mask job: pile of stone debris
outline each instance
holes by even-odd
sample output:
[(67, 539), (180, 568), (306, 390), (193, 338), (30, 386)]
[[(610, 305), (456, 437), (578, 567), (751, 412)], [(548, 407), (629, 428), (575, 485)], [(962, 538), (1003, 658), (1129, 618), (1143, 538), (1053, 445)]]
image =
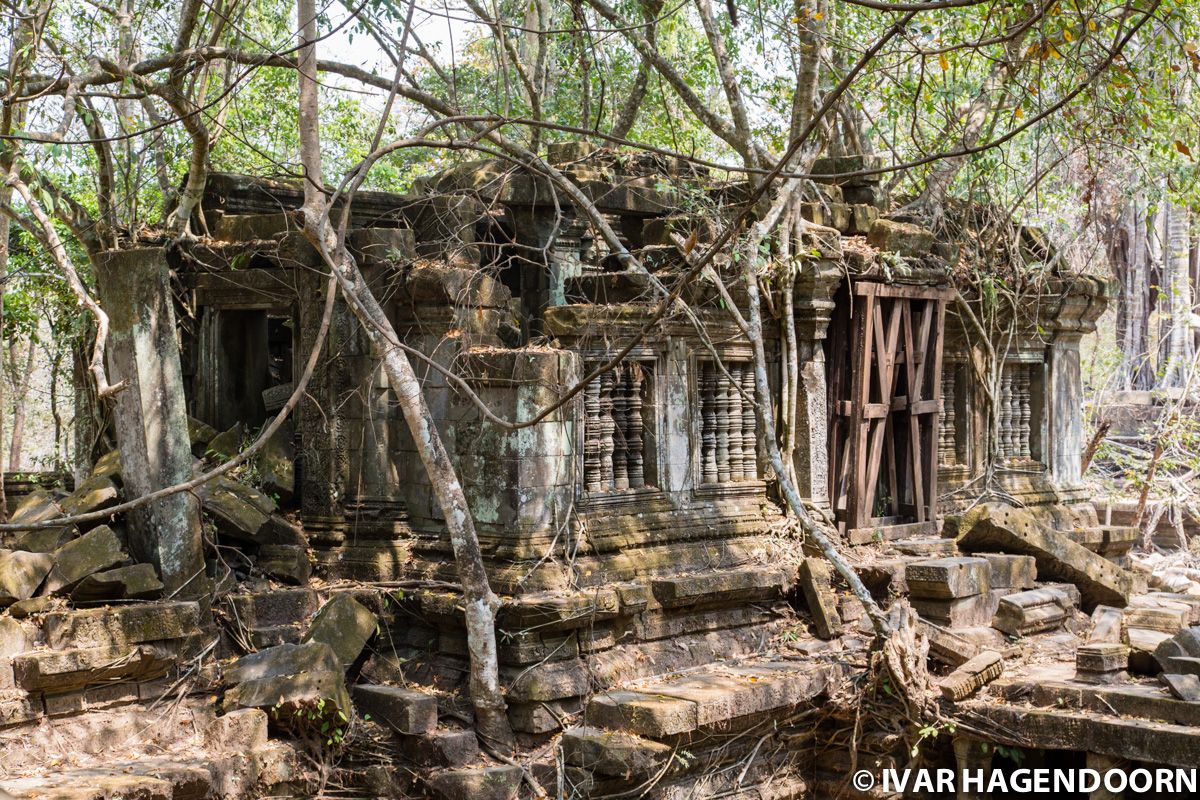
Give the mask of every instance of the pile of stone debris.
[[(18, 501), (9, 522), (30, 527), (0, 540), (0, 607), (18, 619), (54, 606), (58, 598), (80, 607), (125, 600), (140, 601), (161, 598), (164, 586), (150, 563), (135, 563), (128, 548), (121, 513), (104, 518), (103, 511), (123, 503), (120, 455), (114, 450), (98, 459), (90, 475), (70, 492), (55, 492), (39, 487)], [(302, 531), (280, 513), (275, 497), (291, 498), (293, 469), (290, 451), (290, 432), (285, 426), (257, 454), (252, 467), (264, 489), (223, 477), (202, 486), (197, 493), (210, 530), (211, 580), (230, 581), (256, 572), (287, 583), (304, 584), (312, 572)], [(197, 472), (236, 453), (246, 435), (240, 426), (222, 433), (193, 420), (189, 426)], [(100, 513), (100, 518), (84, 524), (46, 525), (57, 519)]]

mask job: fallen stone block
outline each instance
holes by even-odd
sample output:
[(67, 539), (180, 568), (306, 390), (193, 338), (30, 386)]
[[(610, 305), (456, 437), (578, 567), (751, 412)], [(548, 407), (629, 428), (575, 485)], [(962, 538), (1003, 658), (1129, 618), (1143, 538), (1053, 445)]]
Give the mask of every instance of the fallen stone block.
[(1136, 597), (1124, 611), (1124, 626), (1159, 630), (1172, 635), (1188, 626), (1191, 609), (1186, 605), (1169, 601), (1154, 600), (1144, 597)]
[(80, 581), (89, 575), (116, 567), (129, 559), (116, 533), (108, 525), (101, 525), (65, 545), (54, 553), (54, 566), (47, 578), (46, 589), (48, 593), (67, 593)]
[(218, 435), (218, 431), (208, 424), (189, 416), (187, 420), (189, 442), (193, 455), (198, 458), (203, 457), (209, 442)]
[(1076, 669), (1075, 680), (1092, 684), (1109, 684), (1125, 681), (1128, 677), (1129, 646), (1120, 643), (1098, 642), (1081, 645), (1076, 652)]
[(561, 740), (564, 760), (570, 765), (579, 767), (602, 775), (627, 778), (650, 776), (657, 774), (671, 757), (673, 749), (670, 745), (646, 739), (626, 733), (587, 727), (575, 727), (565, 731)]
[(1003, 659), (1000, 653), (988, 650), (980, 653), (939, 681), (939, 687), (943, 696), (952, 701), (958, 702), (970, 696), (1001, 675), (1003, 671)]
[(219, 461), (228, 461), (240, 452), (242, 443), (245, 438), (245, 427), (243, 423), (239, 422), (232, 427), (211, 437), (205, 450), (204, 455), (209, 458)]
[(994, 589), (1024, 590), (1036, 586), (1037, 573), (1036, 562), (1032, 556), (997, 553), (978, 553), (977, 556), (987, 560), (989, 567), (989, 587)]
[(1095, 553), (1115, 563), (1122, 564), (1128, 561), (1128, 554), (1142, 535), (1138, 527), (1132, 526), (1101, 525), (1074, 531), (1072, 537), (1078, 543)]
[(1091, 619), (1091, 629), (1088, 636), (1088, 642), (1102, 642), (1121, 643), (1122, 635), (1124, 620), (1123, 610), (1109, 606), (1098, 605), (1093, 611)]
[(270, 497), (251, 487), (222, 478), (207, 484), (199, 490), (202, 508), (213, 520), (220, 535), (236, 542), (259, 545), (268, 544), (306, 546), (307, 542), (299, 531), (276, 513), (276, 505)]
[(905, 580), (911, 596), (915, 598), (944, 599), (956, 599), (983, 594), (989, 590), (990, 565), (985, 558), (953, 557), (914, 562), (907, 565), (905, 572)]
[(36, 614), (42, 613), (49, 609), (53, 603), (53, 599), (49, 596), (40, 596), (17, 602), (8, 607), (8, 615), (16, 619), (24, 619)]
[(913, 608), (921, 618), (951, 628), (959, 628), (986, 625), (991, 621), (1000, 601), (1000, 593), (990, 591), (984, 594), (952, 599), (909, 598)]
[(1124, 607), (1137, 588), (1135, 576), (1040, 523), (1035, 516), (1026, 510), (994, 504), (983, 504), (970, 510), (956, 521), (959, 547), (969, 552), (996, 551), (1027, 555), (1035, 557), (1038, 576), (1072, 582), (1080, 590), (1085, 610), (1100, 604)]
[(119, 483), (122, 468), (119, 451), (113, 450), (101, 456), (94, 464), (91, 473), (91, 477), (108, 477), (116, 479)]
[(306, 622), (319, 608), (318, 596), (314, 590), (305, 588), (294, 588), (247, 594), (230, 594), (225, 599), (226, 612), (240, 624), (251, 628), (284, 625)]
[(160, 642), (180, 640), (198, 632), (200, 628), (199, 604), (195, 602), (176, 601), (77, 611), (60, 611), (47, 614), (43, 623), (43, 633), (50, 647), (58, 649), (73, 647), (103, 647), (122, 646), (147, 642)]
[(44, 489), (37, 488), (22, 498), (10, 515), (9, 522), (16, 525), (28, 525), (53, 519), (62, 515), (62, 510), (51, 494)]
[(378, 620), (377, 616), (347, 593), (339, 593), (329, 600), (317, 613), (302, 641), (316, 641), (328, 644), (344, 666), (352, 665), (377, 629)]
[(1178, 631), (1174, 636), (1167, 636), (1154, 648), (1153, 655), (1160, 668), (1168, 670), (1171, 658), (1178, 657), (1200, 657), (1200, 626), (1195, 626)]
[(39, 528), (30, 530), (20, 534), (14, 541), (13, 548), (17, 550), (39, 553), (53, 553), (76, 537), (79, 530), (73, 526), (61, 526), (59, 527)]
[(434, 731), (438, 723), (438, 706), (436, 697), (427, 693), (390, 686), (360, 685), (353, 689), (353, 699), (360, 712), (402, 734), (409, 735), (424, 735)]
[(980, 652), (980, 647), (955, 632), (926, 620), (920, 620), (921, 631), (928, 637), (930, 655), (942, 663), (956, 668), (964, 664)]
[(0, 551), (0, 607), (29, 599), (42, 584), (53, 568), (53, 557), (47, 554), (18, 551)]
[(264, 574), (282, 582), (294, 585), (305, 585), (312, 575), (312, 564), (306, 547), (295, 545), (263, 545), (259, 549), (254, 565)]
[(353, 710), (340, 662), (329, 645), (322, 642), (311, 641), (299, 645), (285, 644), (263, 650), (241, 658), (225, 671), (226, 682), (233, 685), (224, 693), (223, 705), (224, 709), (245, 708), (262, 708), (271, 714), (272, 720), (287, 728), (305, 727), (312, 723), (324, 721), (336, 726), (344, 725)]
[(295, 491), (295, 457), (293, 449), (294, 434), (290, 421), (282, 425), (255, 455), (253, 461), (264, 490), (275, 496), (278, 502), (286, 505), (292, 501)]
[(458, 729), (454, 730), (438, 729), (423, 736), (400, 736), (400, 752), (409, 760), (417, 764), (433, 766), (462, 766), (475, 760), (480, 752), (477, 736), (473, 730)]
[(109, 476), (91, 476), (60, 502), (63, 513), (71, 516), (88, 513), (105, 509), (120, 503), (120, 493), (114, 481)]
[(1194, 675), (1200, 678), (1200, 657), (1188, 656), (1172, 656), (1167, 659), (1168, 663), (1164, 668), (1164, 672), (1183, 675)]
[[(1161, 591), (1145, 594), (1145, 599), (1151, 601), (1166, 601), (1172, 604), (1180, 604), (1187, 607), (1189, 613), (1187, 626), (1200, 625), (1200, 596)], [(1136, 598), (1133, 604), (1137, 605), (1140, 598)]]
[(32, 652), (13, 657), (14, 678), (18, 686), (29, 692), (56, 693), (67, 692), (116, 681), (143, 680), (163, 675), (175, 662), (174, 654), (156, 645), (142, 644), (131, 647), (106, 647)]
[(1156, 653), (1160, 645), (1172, 637), (1168, 634), (1157, 630), (1134, 628), (1126, 628), (1124, 633), (1126, 641), (1130, 647), (1129, 669), (1131, 673), (1147, 675), (1157, 674), (1163, 669), (1156, 657)]
[(1189, 702), (1200, 702), (1200, 678), (1193, 674), (1173, 674), (1164, 672), (1159, 676), (1161, 681), (1176, 698)]
[(446, 800), (514, 800), (518, 797), (523, 775), (521, 767), (513, 765), (501, 765), (503, 766), (454, 769), (450, 769), (438, 772), (428, 778), (428, 784), (434, 796)]
[(84, 603), (125, 599), (154, 599), (160, 597), (164, 587), (152, 564), (135, 564), (89, 575), (79, 582), (71, 593), (72, 602)]
[(834, 638), (841, 634), (841, 623), (837, 610), (837, 600), (831, 588), (831, 575), (828, 563), (822, 559), (809, 557), (803, 560), (799, 573), (799, 581), (818, 636), (826, 640)]
[(993, 627), (1011, 636), (1025, 636), (1057, 629), (1065, 622), (1080, 600), (1076, 588), (1068, 584), (1060, 587), (1049, 587), (1010, 594), (1001, 598), (992, 622)]

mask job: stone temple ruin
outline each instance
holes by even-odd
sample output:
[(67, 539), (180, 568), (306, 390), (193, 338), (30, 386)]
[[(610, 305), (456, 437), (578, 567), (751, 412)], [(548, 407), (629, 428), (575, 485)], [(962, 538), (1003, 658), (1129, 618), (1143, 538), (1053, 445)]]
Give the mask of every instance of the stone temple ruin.
[[(409, 196), (359, 192), (349, 215), (351, 249), (412, 357), (472, 508), (499, 611), (499, 668), (522, 755), (508, 764), (482, 753), (471, 725), (464, 620), (448, 538), (416, 449), (357, 321), (339, 297), (314, 374), (291, 420), (239, 471), (138, 512), (77, 526), (31, 528), (4, 541), (0, 576), (0, 739), (6, 752), (0, 786), (16, 798), (311, 796), (316, 781), (329, 796), (479, 798), (612, 796), (773, 798), (891, 796), (849, 784), (851, 772), (909, 765), (914, 745), (875, 717), (857, 731), (853, 691), (888, 699), (863, 682), (872, 634), (862, 606), (782, 513), (754, 414), (750, 346), (710, 280), (686, 286), (689, 314), (673, 312), (644, 331), (658, 299), (651, 276), (629, 269), (550, 183), (503, 163), (462, 164), (418, 182)], [(871, 178), (837, 179), (865, 163), (857, 157), (818, 161), (820, 199), (810, 202), (790, 297), (795, 326), (772, 308), (766, 348), (784, 435), (796, 442), (794, 476), (807, 499), (838, 531), (857, 572), (882, 604), (904, 595), (919, 615), (947, 727), (920, 742), (921, 763), (941, 767), (1086, 765), (1104, 772), (1144, 766), (1194, 767), (1200, 750), (1200, 586), (1184, 576), (1148, 574), (1129, 560), (1135, 529), (1102, 524), (1081, 484), (1080, 341), (1103, 312), (1111, 287), (1096, 278), (1053, 276), (1005, 351), (992, 404), (978, 368), (978, 343), (954, 307), (953, 251), (919, 226), (879, 216), (884, 194)], [(113, 379), (129, 379), (111, 420), (120, 441), (150, 440), (155, 425), (187, 415), (190, 440), (145, 445), (147, 464), (170, 484), (237, 454), (287, 401), (320, 329), (327, 272), (297, 229), (298, 185), (213, 174), (203, 205), (208, 238), (117, 253), (100, 272), (101, 298), (136, 297), (172, 324), (148, 328), (139, 313), (113, 319)], [(595, 203), (629, 249), (664, 283), (687, 266), (688, 244), (711, 242), (713, 213), (731, 214), (744, 194), (686, 163), (571, 144), (552, 146), (549, 160)], [(93, 453), (73, 487), (31, 489), (13, 515), (24, 525), (106, 508), (157, 487), (137, 485), (125, 450)], [(154, 526), (186, 523), (198, 503), (204, 523), (186, 541), (206, 554), (205, 575), (181, 572), (182, 554), (155, 550)], [(487, 420), (476, 399), (503, 420), (528, 421), (631, 342), (627, 358), (535, 424), (510, 431)], [(176, 330), (179, 364), (140, 355)], [(313, 731), (344, 751), (326, 763), (312, 759)], [(144, 389), (177, 386), (186, 410)], [(1025, 232), (1031, 260), (1045, 247), (1036, 231)]]

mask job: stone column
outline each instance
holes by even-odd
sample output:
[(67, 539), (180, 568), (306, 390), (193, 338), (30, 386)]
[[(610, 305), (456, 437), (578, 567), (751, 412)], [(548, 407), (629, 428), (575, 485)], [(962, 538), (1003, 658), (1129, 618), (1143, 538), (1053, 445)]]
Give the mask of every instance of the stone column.
[(1081, 461), (1083, 445), (1082, 405), (1082, 384), (1079, 347), (1081, 335), (1070, 333), (1061, 333), (1055, 336), (1047, 350), (1049, 379), (1047, 389), (1049, 463), (1051, 477), (1058, 486), (1066, 488), (1077, 486), (1081, 479)]
[(796, 434), (797, 448), (794, 467), (800, 493), (819, 507), (829, 508), (829, 459), (828, 426), (829, 414), (826, 364), (823, 344), (835, 305), (832, 298), (841, 277), (839, 268), (829, 262), (819, 261), (812, 264), (797, 278), (794, 295), (795, 330), (799, 376), (797, 396)]
[[(347, 381), (347, 366), (342, 348), (353, 333), (356, 320), (339, 295), (335, 304), (329, 332), (307, 390), (299, 404), (297, 418), (298, 446), (297, 485), (300, 495), (301, 513), (305, 529), (316, 541), (331, 544), (339, 543), (344, 535), (344, 500), (349, 467), (347, 434), (342, 397)], [(294, 348), (297, 380), (316, 341), (324, 306), (326, 277), (314, 270), (296, 270), (299, 294)]]
[[(134, 499), (192, 478), (192, 464), (184, 391), (172, 296), (164, 251), (158, 247), (111, 252), (97, 259), (96, 272), (100, 301), (111, 321), (106, 353), (111, 384), (126, 383), (126, 387), (114, 396), (114, 420), (118, 441), (126, 499)], [(205, 590), (204, 560), (198, 500), (191, 492), (180, 492), (140, 507), (129, 515), (129, 546), (136, 560), (156, 565), (167, 593), (182, 597), (197, 596)]]

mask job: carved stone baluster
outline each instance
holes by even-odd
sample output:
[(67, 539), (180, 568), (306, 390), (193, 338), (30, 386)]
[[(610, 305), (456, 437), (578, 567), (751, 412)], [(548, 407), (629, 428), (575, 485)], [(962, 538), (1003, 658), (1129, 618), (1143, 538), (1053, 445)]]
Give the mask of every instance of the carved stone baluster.
[(1023, 364), (1019, 366), (1018, 379), (1019, 390), (1018, 394), (1020, 419), (1018, 429), (1019, 441), (1018, 456), (1023, 459), (1029, 459), (1031, 455), (1030, 439), (1031, 427), (1031, 365)]
[(599, 422), (598, 426), (599, 436), (600, 481), (602, 489), (608, 489), (613, 487), (614, 453), (613, 395), (614, 377), (611, 371), (600, 376), (599, 409)]
[(999, 405), (998, 423), (998, 454), (1001, 459), (1007, 459), (1010, 454), (1011, 437), (1010, 435), (1011, 373), (1005, 366), (1001, 368), (999, 395), (997, 401)]
[(630, 488), (639, 488), (645, 485), (644, 472), (644, 422), (642, 414), (642, 394), (645, 374), (641, 365), (635, 363), (630, 365), (628, 389), (628, 408), (627, 431), (628, 480)]
[(728, 383), (729, 415), (729, 459), (731, 480), (736, 481), (743, 480), (746, 476), (744, 457), (745, 442), (743, 436), (743, 401), (740, 389), (744, 368), (743, 364), (730, 364), (729, 371), (732, 381)]
[(955, 385), (954, 374), (952, 370), (946, 370), (941, 377), (941, 384), (943, 407), (943, 412), (939, 429), (939, 463), (946, 465), (954, 465), (958, 463), (956, 450), (957, 440), (955, 427), (956, 421), (955, 398)]
[(585, 387), (584, 396), (585, 423), (584, 464), (585, 488), (590, 492), (603, 490), (601, 470), (601, 422), (600, 401), (601, 385), (599, 380), (594, 380)]
[(628, 455), (629, 443), (626, 439), (628, 420), (628, 396), (629, 368), (627, 364), (617, 368), (612, 394), (614, 438), (613, 467), (613, 485), (615, 489), (621, 490), (629, 488), (628, 465)]
[(731, 478), (729, 440), (730, 422), (729, 418), (730, 406), (730, 392), (732, 388), (729, 384), (728, 379), (722, 372), (717, 371), (715, 396), (716, 408), (716, 458), (718, 475), (717, 480), (722, 483), (728, 482)]
[(743, 476), (747, 479), (756, 480), (758, 476), (758, 459), (756, 422), (754, 402), (755, 398), (755, 383), (754, 368), (752, 364), (746, 364), (741, 377), (741, 386), (744, 397), (742, 405)]
[(717, 479), (716, 444), (716, 375), (712, 363), (706, 363), (701, 366), (700, 390), (701, 400), (701, 484), (715, 483)]

